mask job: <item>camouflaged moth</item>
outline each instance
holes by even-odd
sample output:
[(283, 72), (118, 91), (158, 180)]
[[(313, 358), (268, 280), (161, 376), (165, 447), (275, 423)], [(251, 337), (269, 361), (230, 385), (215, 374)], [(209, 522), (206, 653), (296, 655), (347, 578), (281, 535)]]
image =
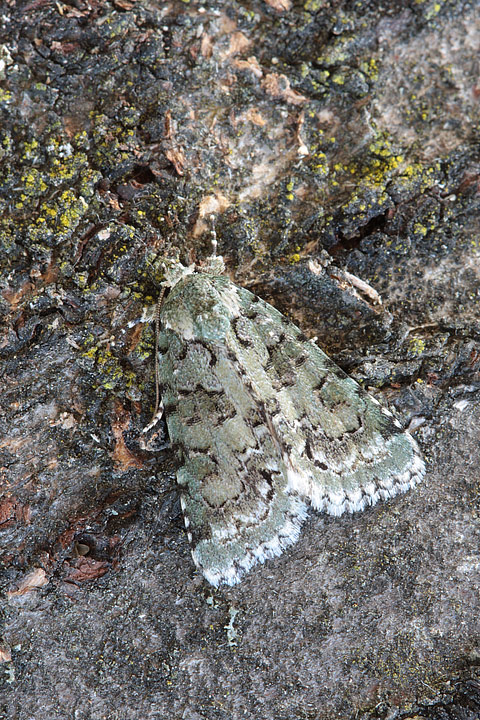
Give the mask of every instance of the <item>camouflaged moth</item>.
[(416, 443), (392, 415), (335, 364), (285, 316), (252, 293), (235, 285), (224, 274), (223, 260), (217, 256), (200, 268), (177, 266), (168, 273), (166, 284), (171, 290), (160, 305), (157, 375), (171, 442), (179, 451), (181, 466), (177, 473), (185, 522), (195, 564), (212, 585), (234, 584), (255, 564), (278, 554), (297, 540), (309, 506), (336, 515), (359, 510), (412, 488), (424, 476), (425, 466)]

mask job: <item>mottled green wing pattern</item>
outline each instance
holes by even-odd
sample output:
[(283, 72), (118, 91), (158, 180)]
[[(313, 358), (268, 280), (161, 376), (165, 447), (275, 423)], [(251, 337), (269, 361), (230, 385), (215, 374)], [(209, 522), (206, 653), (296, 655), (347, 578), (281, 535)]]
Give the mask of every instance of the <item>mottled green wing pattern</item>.
[(331, 514), (340, 515), (346, 510), (352, 512), (411, 488), (423, 476), (425, 468), (415, 440), (401, 428), (397, 420), (334, 363), (291, 322), (271, 306), (259, 299), (252, 305), (252, 293), (238, 289), (243, 308), (255, 308), (255, 315), (244, 310), (235, 322), (236, 338), (250, 338), (250, 347), (238, 341), (235, 350), (240, 365), (248, 367), (251, 355), (267, 350), (268, 358), (264, 365), (271, 380), (271, 420), (277, 436), (282, 439), (282, 450), (289, 481), (289, 488), (307, 498), (314, 508), (327, 510)]
[(392, 417), (279, 312), (249, 292), (234, 285), (224, 276), (193, 272), (175, 283), (161, 309), (162, 332), (159, 339), (159, 376), (170, 438), (180, 453), (182, 465), (177, 474), (185, 520), (195, 562), (209, 582), (234, 584), (256, 563), (281, 553), (285, 547), (297, 540), (309, 504), (336, 515), (357, 510), (412, 487), (424, 475), (424, 465), (415, 442)]

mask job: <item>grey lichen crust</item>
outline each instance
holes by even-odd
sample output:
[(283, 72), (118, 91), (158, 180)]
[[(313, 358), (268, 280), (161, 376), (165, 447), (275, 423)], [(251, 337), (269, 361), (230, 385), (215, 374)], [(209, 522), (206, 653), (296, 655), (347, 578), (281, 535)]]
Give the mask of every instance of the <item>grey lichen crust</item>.
[(224, 274), (220, 257), (196, 273), (193, 268), (176, 268), (166, 283), (172, 287), (160, 310), (159, 361), (159, 380), (171, 442), (179, 450), (183, 464), (177, 474), (185, 523), (195, 563), (212, 585), (234, 584), (256, 563), (278, 554), (297, 540), (309, 506), (338, 516), (346, 511), (353, 512), (412, 488), (424, 475), (425, 467), (415, 440), (403, 430), (391, 414), (340, 369), (285, 316), (247, 290), (236, 287)]

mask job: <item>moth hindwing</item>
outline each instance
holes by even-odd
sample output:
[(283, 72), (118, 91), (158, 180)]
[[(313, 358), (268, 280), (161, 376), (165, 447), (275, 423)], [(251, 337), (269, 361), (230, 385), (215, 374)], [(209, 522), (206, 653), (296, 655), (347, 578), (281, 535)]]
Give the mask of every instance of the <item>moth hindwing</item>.
[(356, 511), (411, 488), (424, 476), (425, 468), (415, 440), (400, 428), (399, 423), (282, 314), (250, 292), (234, 285), (222, 272), (218, 257), (215, 265), (196, 272), (189, 268), (169, 280), (170, 290), (160, 309), (158, 375), (171, 443), (179, 449), (183, 464), (177, 475), (185, 521), (195, 563), (212, 585), (234, 584), (255, 564), (280, 553), (297, 539), (309, 505), (335, 515)]

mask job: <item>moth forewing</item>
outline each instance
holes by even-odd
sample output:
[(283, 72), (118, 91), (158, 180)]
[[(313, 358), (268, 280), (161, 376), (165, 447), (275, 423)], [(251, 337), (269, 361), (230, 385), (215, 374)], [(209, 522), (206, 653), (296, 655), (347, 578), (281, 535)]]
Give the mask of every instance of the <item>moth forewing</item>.
[(175, 276), (172, 289), (160, 308), (158, 375), (171, 442), (179, 449), (182, 465), (177, 474), (185, 520), (194, 561), (209, 582), (234, 584), (255, 564), (280, 553), (297, 539), (309, 505), (335, 515), (356, 511), (410, 489), (424, 476), (425, 467), (415, 440), (399, 426), (396, 420), (337, 366), (291, 322), (269, 304), (233, 284), (221, 271), (218, 257), (215, 267)]

